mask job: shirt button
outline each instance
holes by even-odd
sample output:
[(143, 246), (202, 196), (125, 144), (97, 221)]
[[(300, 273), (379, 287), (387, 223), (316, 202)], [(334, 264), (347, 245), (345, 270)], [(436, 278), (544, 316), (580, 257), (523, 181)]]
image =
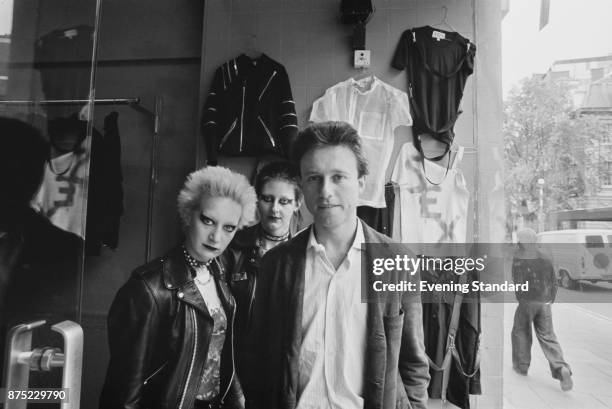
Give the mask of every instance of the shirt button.
[(166, 288), (170, 289), (171, 288), (171, 284), (167, 283), (166, 286)]
[(184, 297), (184, 293), (182, 292), (178, 292), (177, 296), (180, 300), (181, 299)]

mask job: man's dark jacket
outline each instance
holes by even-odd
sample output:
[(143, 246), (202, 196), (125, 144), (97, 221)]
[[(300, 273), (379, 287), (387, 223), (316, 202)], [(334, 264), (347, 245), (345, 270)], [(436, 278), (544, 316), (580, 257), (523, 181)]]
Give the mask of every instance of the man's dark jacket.
[[(100, 401), (100, 409), (192, 409), (202, 376), (213, 329), (213, 320), (186, 264), (181, 248), (177, 246), (166, 255), (136, 269), (129, 280), (118, 292), (108, 316), (108, 328), (110, 352), (111, 357)], [(223, 269), (216, 259), (209, 268), (215, 279), (219, 297), (229, 323), (221, 358), (220, 393), (223, 407), (240, 408), (239, 400), (242, 396), (233, 365), (233, 335), (232, 330), (235, 302), (224, 280), (220, 278)]]
[[(247, 408), (270, 409), (294, 409), (298, 402), (298, 365), (302, 334), (302, 317), (304, 297), (306, 253), (310, 229), (306, 229), (291, 240), (272, 249), (262, 258), (253, 314), (253, 344), (249, 352), (249, 359), (258, 370), (256, 379), (248, 379), (249, 385), (246, 391)], [(427, 408), (427, 387), (429, 380), (428, 363), (423, 343), (422, 309), (419, 295), (404, 296), (401, 300), (398, 292), (379, 302), (369, 302), (367, 316), (367, 331), (363, 393), (364, 409), (393, 408)], [(365, 243), (382, 243), (377, 249), (376, 257), (396, 258), (389, 238), (375, 231), (362, 222), (363, 226)], [(361, 275), (362, 285), (371, 285), (373, 279), (394, 282), (403, 276), (405, 272), (393, 271), (376, 278), (373, 274)], [(367, 248), (363, 259), (370, 265), (374, 255)], [(406, 272), (404, 279), (418, 281), (418, 274), (410, 278)]]

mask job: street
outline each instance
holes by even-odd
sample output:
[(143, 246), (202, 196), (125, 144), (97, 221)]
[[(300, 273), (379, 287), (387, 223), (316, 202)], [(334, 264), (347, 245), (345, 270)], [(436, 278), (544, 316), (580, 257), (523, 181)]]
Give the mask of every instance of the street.
[(548, 365), (534, 334), (533, 341), (531, 366), (527, 376), (518, 375), (512, 370), (511, 347), (511, 332), (516, 304), (506, 304), (504, 314), (504, 366), (503, 373), (504, 409), (563, 409), (567, 408), (586, 409), (612, 408), (612, 301), (607, 303), (600, 302), (590, 303), (585, 301), (612, 298), (612, 285), (584, 283), (581, 292), (560, 288), (558, 298), (576, 300), (572, 303), (557, 303), (552, 306), (554, 328), (564, 353), (564, 357), (571, 367), (573, 374), (574, 387), (572, 391), (562, 393), (558, 381), (551, 377)]

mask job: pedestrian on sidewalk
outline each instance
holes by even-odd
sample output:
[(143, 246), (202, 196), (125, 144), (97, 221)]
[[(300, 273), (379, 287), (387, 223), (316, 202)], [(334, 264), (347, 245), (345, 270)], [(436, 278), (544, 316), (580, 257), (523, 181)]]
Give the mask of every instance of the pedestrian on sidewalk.
[(549, 363), (552, 377), (560, 381), (562, 391), (569, 391), (573, 388), (572, 373), (570, 367), (564, 359), (561, 347), (553, 328), (551, 305), (554, 301), (557, 290), (557, 284), (552, 264), (549, 258), (539, 251), (536, 244), (536, 232), (528, 227), (518, 232), (518, 248), (513, 260), (512, 271), (513, 279), (516, 284), (529, 283), (529, 290), (524, 292), (517, 291), (516, 296), (519, 303), (515, 313), (512, 334), (512, 350), (513, 370), (522, 375), (527, 375), (531, 359), (532, 333), (531, 326), (533, 322), (536, 336)]

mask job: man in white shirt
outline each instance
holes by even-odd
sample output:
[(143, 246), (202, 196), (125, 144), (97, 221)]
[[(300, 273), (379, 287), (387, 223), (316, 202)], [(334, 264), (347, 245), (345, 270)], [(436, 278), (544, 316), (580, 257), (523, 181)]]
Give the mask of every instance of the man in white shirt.
[(426, 408), (429, 377), (427, 358), (424, 351), (421, 305), (418, 299), (409, 302), (363, 303), (361, 297), (361, 260), (370, 256), (361, 243), (391, 243), (390, 239), (373, 230), (356, 217), (356, 209), (367, 169), (358, 134), (349, 124), (341, 122), (325, 122), (312, 125), (301, 131), (293, 147), (294, 158), (300, 167), (305, 204), (314, 217), (314, 223), (291, 240), (271, 250), (262, 260), (255, 297), (251, 358), (257, 378), (241, 380), (247, 391), (247, 408), (327, 409), (376, 408)]

